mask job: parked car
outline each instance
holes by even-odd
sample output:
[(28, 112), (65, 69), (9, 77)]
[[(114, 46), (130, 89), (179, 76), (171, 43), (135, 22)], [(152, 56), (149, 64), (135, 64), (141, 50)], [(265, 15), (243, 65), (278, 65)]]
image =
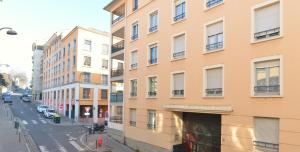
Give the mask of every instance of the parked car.
[(46, 109), (44, 112), (44, 116), (47, 118), (52, 118), (55, 113), (56, 113), (54, 109)]
[(48, 110), (48, 106), (44, 105), (39, 105), (37, 106), (37, 110), (39, 113), (43, 113), (47, 108)]
[(98, 124), (96, 123), (94, 124), (90, 127), (88, 129), (90, 134), (94, 134), (96, 132), (103, 132), (105, 129), (105, 125), (103, 124)]
[(4, 98), (4, 103), (8, 103), (12, 104), (12, 96), (10, 95), (5, 95)]
[(22, 101), (25, 102), (31, 102), (31, 97), (28, 95), (26, 95), (22, 97)]

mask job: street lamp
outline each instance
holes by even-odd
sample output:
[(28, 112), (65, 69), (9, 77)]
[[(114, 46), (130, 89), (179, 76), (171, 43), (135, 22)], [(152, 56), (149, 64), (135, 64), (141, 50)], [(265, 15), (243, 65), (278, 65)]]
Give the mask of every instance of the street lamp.
[(11, 28), (9, 27), (2, 27), (4, 28), (0, 28), (0, 31), (4, 29), (8, 29), (6, 33), (9, 35), (17, 35), (17, 32)]

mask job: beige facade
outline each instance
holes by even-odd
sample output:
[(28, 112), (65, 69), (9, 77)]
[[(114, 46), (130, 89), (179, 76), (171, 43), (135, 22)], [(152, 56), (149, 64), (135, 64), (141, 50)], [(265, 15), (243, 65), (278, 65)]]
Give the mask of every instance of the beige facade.
[(245, 0), (241, 1), (227, 0), (202, 0), (198, 1), (178, 0), (114, 0), (104, 8), (117, 16), (124, 16), (124, 19), (113, 18), (112, 33), (122, 30), (124, 38), (124, 127), (125, 143), (134, 148), (144, 152), (158, 151), (211, 152), (269, 151), (292, 152), (300, 152), (300, 117), (297, 91), (300, 87), (296, 84), (300, 79), (297, 75), (297, 67), (300, 63), (297, 44), (298, 27), (300, 23), (298, 1), (288, 0)]
[(107, 107), (108, 89), (108, 67), (109, 35), (108, 33), (99, 31), (94, 29), (78, 27), (78, 26), (68, 32), (64, 33), (55, 33), (48, 41), (45, 45), (44, 53), (43, 90), (43, 99), (44, 103), (55, 109), (64, 115), (68, 116), (76, 121), (80, 121), (88, 122), (80, 118), (93, 118), (93, 122), (103, 121), (107, 116), (108, 111)]

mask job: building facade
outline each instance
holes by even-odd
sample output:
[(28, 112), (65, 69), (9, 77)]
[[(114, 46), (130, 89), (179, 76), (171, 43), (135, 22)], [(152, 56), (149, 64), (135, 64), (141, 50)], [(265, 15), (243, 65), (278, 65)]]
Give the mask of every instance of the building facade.
[(198, 1), (178, 0), (114, 0), (104, 8), (113, 14), (112, 33), (121, 34), (124, 41), (124, 101), (123, 130), (125, 143), (131, 147), (143, 152), (219, 152), (266, 151), (295, 152), (300, 151), (300, 117), (297, 91), (300, 87), (296, 84), (300, 79), (297, 75), (297, 65), (300, 65), (299, 55), (296, 43), (300, 18), (296, 18), (294, 14), (300, 14), (298, 7), (299, 2), (286, 0), (245, 0), (241, 1), (227, 0), (202, 0)]
[(42, 90), (43, 72), (43, 45), (38, 45), (35, 43), (33, 43), (32, 46), (33, 55), (32, 58), (32, 83), (31, 81), (32, 85), (32, 97), (33, 101), (41, 101), (42, 99)]
[(109, 34), (106, 32), (99, 31), (95, 29), (79, 27), (77, 25), (72, 31), (60, 34), (56, 33), (49, 39), (45, 46), (44, 51), (43, 89), (43, 101), (48, 105), (63, 114), (77, 121), (81, 121), (90, 123), (103, 122), (107, 116), (108, 111), (107, 107), (108, 89), (108, 77), (109, 73), (108, 67), (109, 53), (108, 55), (109, 47)]

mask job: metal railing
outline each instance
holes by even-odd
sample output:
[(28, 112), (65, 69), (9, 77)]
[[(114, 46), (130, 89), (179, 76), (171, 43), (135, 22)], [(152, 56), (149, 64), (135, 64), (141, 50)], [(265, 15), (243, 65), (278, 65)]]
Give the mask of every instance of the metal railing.
[(173, 58), (176, 59), (181, 58), (185, 56), (185, 51), (183, 51), (179, 52), (173, 53)]
[(117, 17), (116, 19), (112, 20), (112, 25), (118, 22), (124, 18), (124, 15)]
[(223, 2), (223, 0), (208, 0), (206, 4), (206, 7), (209, 8), (213, 6)]
[(136, 121), (130, 121), (129, 124), (130, 122), (130, 126), (132, 126), (136, 127)]
[(148, 96), (153, 97), (157, 95), (157, 92), (155, 91), (149, 91), (148, 94)]
[(114, 53), (124, 49), (124, 40), (121, 41), (116, 43), (111, 46), (111, 53)]
[(138, 63), (135, 63), (131, 64), (131, 69), (136, 69), (138, 65)]
[(122, 76), (124, 72), (124, 69), (112, 69), (111, 72), (111, 77), (113, 77)]
[(182, 19), (185, 18), (185, 12), (184, 12), (180, 14), (179, 14), (174, 17), (174, 21), (177, 21)]
[(138, 38), (138, 34), (133, 35), (131, 36), (131, 40), (136, 40)]
[(259, 141), (253, 141), (253, 145), (259, 149), (259, 148), (266, 149), (264, 150), (268, 149), (272, 151), (273, 152), (278, 152), (279, 150), (279, 144), (270, 143)]
[(137, 92), (131, 92), (130, 95), (132, 97), (136, 97), (137, 96)]
[(280, 34), (280, 27), (276, 27), (278, 28), (275, 28), (259, 32), (255, 33), (254, 34), (254, 38), (257, 40), (266, 38), (270, 37), (277, 36)]
[(123, 102), (123, 92), (119, 93), (110, 93), (110, 102), (116, 103), (120, 103)]
[(153, 32), (156, 31), (158, 26), (156, 25), (157, 26), (153, 26), (149, 28), (149, 32)]
[(217, 49), (222, 48), (223, 48), (223, 42), (216, 42), (218, 43), (208, 44), (206, 46), (206, 50), (208, 51)]
[(122, 122), (122, 116), (112, 116), (109, 118), (110, 122), (122, 124), (123, 120)]
[(147, 124), (148, 129), (156, 129), (156, 124)]
[(270, 85), (268, 86), (255, 86), (254, 89), (255, 94), (279, 94), (280, 92), (280, 85)]
[(221, 96), (223, 92), (222, 89), (223, 88), (208, 88), (210, 89), (205, 89), (207, 97), (208, 96)]
[(153, 64), (157, 63), (157, 58), (152, 58), (154, 59), (149, 59), (149, 64)]
[(184, 90), (174, 90), (172, 91), (173, 95), (174, 96), (184, 96)]

